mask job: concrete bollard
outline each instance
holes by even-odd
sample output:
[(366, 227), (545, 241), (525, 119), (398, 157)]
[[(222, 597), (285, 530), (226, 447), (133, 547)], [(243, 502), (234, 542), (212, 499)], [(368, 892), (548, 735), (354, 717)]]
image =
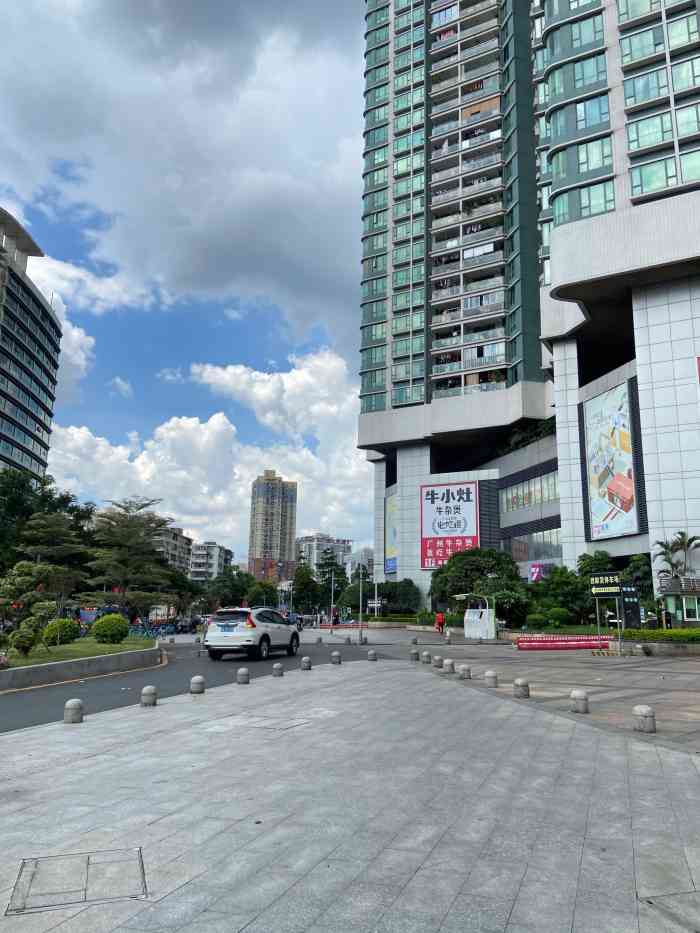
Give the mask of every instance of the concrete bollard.
[(316, 644), (322, 644), (323, 642), (323, 638), (320, 636), (319, 635), (316, 639)]
[(462, 664), (458, 667), (458, 671), (459, 679), (466, 680), (471, 680), (471, 668), (467, 665)]
[(334, 650), (331, 654), (331, 663), (335, 665), (341, 665), (341, 657), (340, 652)]
[(143, 707), (152, 707), (157, 705), (158, 699), (158, 692), (156, 686), (148, 685), (143, 688), (141, 692), (140, 705)]
[(413, 662), (418, 662), (420, 659), (420, 654), (418, 650), (413, 648), (410, 652), (410, 660)]
[(363, 645), (367, 645), (368, 643), (368, 638), (366, 635), (362, 635), (360, 639), (360, 643)]
[(243, 667), (237, 670), (236, 679), (236, 683), (240, 685), (250, 684), (250, 676), (248, 668)]
[(443, 665), (443, 657), (437, 655), (432, 658), (432, 666), (437, 669), (442, 669)]
[(345, 637), (344, 642), (345, 645), (351, 645), (352, 643), (351, 639), (348, 635), (348, 637)]
[(201, 642), (201, 638), (200, 636), (196, 636), (194, 640), (195, 644), (200, 644)]
[(201, 675), (196, 675), (191, 678), (190, 685), (190, 694), (196, 695), (200, 694), (204, 694), (205, 690), (205, 678)]
[(634, 730), (646, 733), (656, 733), (656, 727), (655, 712), (653, 708), (647, 705), (638, 705), (633, 708), (634, 724)]
[(64, 724), (78, 724), (83, 722), (84, 716), (82, 699), (69, 699), (64, 706)]
[(413, 645), (417, 645), (418, 643), (418, 638), (414, 636), (414, 637), (411, 638), (410, 644)]
[(171, 636), (171, 637), (168, 638), (168, 643), (174, 645), (175, 643), (175, 638)]
[(444, 673), (449, 674), (455, 674), (455, 665), (454, 660), (450, 659), (444, 659), (443, 664), (443, 669)]
[(581, 689), (573, 689), (570, 694), (571, 704), (571, 712), (583, 714), (589, 714), (589, 700), (587, 692)]
[(529, 682), (523, 678), (515, 678), (513, 685), (513, 696), (516, 698), (530, 698), (530, 693)]
[(494, 688), (498, 686), (498, 674), (495, 672), (490, 670), (485, 672), (484, 677), (485, 684), (487, 687)]
[(430, 664), (431, 662), (431, 656), (430, 652), (426, 651), (425, 651), (421, 653), (421, 662), (424, 664)]
[(374, 649), (370, 649), (369, 651), (368, 649), (367, 657), (368, 661), (371, 661), (376, 662), (377, 660), (377, 655), (375, 650)]
[(284, 674), (284, 667), (282, 663), (278, 662), (273, 665), (272, 672), (272, 677), (282, 677)]
[(311, 659), (307, 656), (301, 658), (301, 670), (308, 671), (312, 669), (312, 664)]
[(445, 642), (447, 645), (451, 645), (451, 633), (448, 631), (445, 636)]

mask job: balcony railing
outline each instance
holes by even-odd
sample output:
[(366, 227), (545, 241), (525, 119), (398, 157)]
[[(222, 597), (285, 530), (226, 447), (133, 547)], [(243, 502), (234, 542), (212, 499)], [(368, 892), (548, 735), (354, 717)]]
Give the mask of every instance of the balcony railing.
[(433, 364), (432, 371), (433, 377), (445, 373), (478, 370), (501, 365), (505, 363), (505, 354), (500, 354), (477, 358), (466, 358), (462, 360), (443, 363)]
[(432, 327), (437, 327), (456, 322), (463, 321), (479, 317), (496, 314), (504, 310), (504, 301), (494, 303), (473, 308), (466, 308), (456, 309), (438, 314), (433, 314), (431, 322)]
[(459, 335), (434, 339), (431, 348), (434, 351), (439, 351), (446, 348), (477, 343), (505, 338), (505, 330), (502, 326), (482, 331), (468, 332)]
[(461, 167), (459, 165), (433, 173), (431, 177), (431, 182), (435, 182), (449, 178), (452, 178), (460, 175), (462, 171)]
[(431, 73), (447, 66), (459, 60), (459, 52), (444, 58), (437, 61), (431, 66)]
[(432, 273), (433, 277), (437, 276), (442, 277), (455, 272), (471, 270), (480, 266), (498, 262), (503, 262), (504, 256), (503, 251), (491, 251), (472, 257), (466, 259), (462, 258), (450, 263), (442, 265), (437, 265), (433, 264)]
[(455, 237), (441, 241), (434, 238), (432, 248), (434, 252), (457, 248), (461, 246), (469, 245), (487, 239), (497, 239), (503, 236), (504, 231), (502, 227), (487, 227), (480, 231), (461, 237)]

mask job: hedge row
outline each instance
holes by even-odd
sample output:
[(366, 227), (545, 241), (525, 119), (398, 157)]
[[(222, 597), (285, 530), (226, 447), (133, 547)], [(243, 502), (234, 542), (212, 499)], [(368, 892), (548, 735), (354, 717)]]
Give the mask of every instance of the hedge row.
[(663, 642), (696, 643), (700, 642), (700, 628), (680, 628), (667, 630), (659, 629), (644, 630), (632, 629), (625, 629), (623, 636), (626, 641), (646, 642)]

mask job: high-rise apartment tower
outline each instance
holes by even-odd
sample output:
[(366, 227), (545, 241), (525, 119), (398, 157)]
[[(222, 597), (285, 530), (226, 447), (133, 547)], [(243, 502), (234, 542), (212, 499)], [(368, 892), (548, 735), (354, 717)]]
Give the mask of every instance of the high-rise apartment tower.
[(274, 581), (290, 579), (294, 575), (296, 551), (295, 546), (296, 524), (297, 482), (286, 481), (272, 470), (266, 470), (252, 483), (249, 547), (249, 570), (256, 578)]
[[(426, 593), (431, 582), (427, 568), (443, 562), (422, 539), (421, 487), (443, 483), (483, 482), (476, 516), (483, 543), (499, 544), (497, 468), (490, 462), (507, 447), (515, 430), (522, 432), (553, 414), (542, 367), (539, 303), (537, 213), (529, 4), (508, 0), (464, 0), (427, 3), (410, 0), (368, 0), (366, 11), (365, 102), (361, 356), (361, 410), (358, 441), (375, 465), (375, 572), (380, 580), (382, 567), (390, 579), (411, 576)], [(476, 536), (466, 534), (450, 547), (472, 546)]]
[(62, 330), (60, 322), (49, 304), (27, 275), (27, 257), (40, 257), (44, 254), (24, 228), (11, 214), (0, 207), (0, 469), (7, 466), (27, 471), (37, 477), (43, 476), (46, 468), (55, 398)]

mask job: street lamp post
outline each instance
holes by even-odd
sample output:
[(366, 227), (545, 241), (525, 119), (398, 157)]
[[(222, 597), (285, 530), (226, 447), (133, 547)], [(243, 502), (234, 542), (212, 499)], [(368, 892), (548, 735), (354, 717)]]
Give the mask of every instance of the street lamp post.
[(360, 562), (359, 569), (359, 629), (358, 644), (362, 645), (362, 619), (363, 605), (362, 600), (363, 594), (362, 590), (363, 578), (363, 566)]

